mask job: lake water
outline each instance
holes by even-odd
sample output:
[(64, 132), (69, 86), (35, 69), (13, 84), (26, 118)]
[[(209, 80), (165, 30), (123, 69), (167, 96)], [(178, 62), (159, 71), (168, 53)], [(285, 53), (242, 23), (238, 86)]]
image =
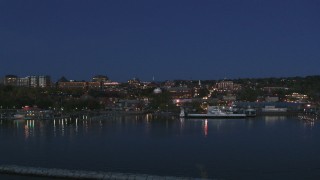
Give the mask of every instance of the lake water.
[(25, 120), (0, 120), (0, 164), (9, 164), (50, 168), (62, 168), (80, 170), (109, 171), (127, 173), (134, 173), (167, 176), (178, 176), (226, 179), (320, 179), (320, 122), (308, 123), (300, 120), (296, 117), (276, 116), (264, 116), (248, 119), (182, 119), (170, 117), (154, 117), (149, 116), (123, 116), (107, 117), (101, 120), (79, 119), (47, 121)]

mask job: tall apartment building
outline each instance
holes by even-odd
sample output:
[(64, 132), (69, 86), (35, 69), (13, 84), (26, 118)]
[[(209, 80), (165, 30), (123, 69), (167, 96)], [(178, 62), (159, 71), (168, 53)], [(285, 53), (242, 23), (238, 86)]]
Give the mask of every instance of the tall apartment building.
[(29, 84), (30, 81), (28, 77), (23, 77), (25, 78), (18, 78), (18, 82), (17, 86), (24, 87), (29, 87), (30, 82)]
[(40, 88), (50, 87), (51, 85), (51, 80), (50, 76), (34, 76), (22, 77), (18, 77), (14, 75), (6, 75), (4, 79), (4, 85), (18, 86), (23, 87), (42, 87)]
[(17, 86), (17, 82), (18, 78), (16, 75), (6, 75), (4, 79), (4, 85)]
[(51, 80), (50, 76), (30, 76), (28, 77), (29, 79), (29, 87), (42, 87), (40, 88), (50, 87), (51, 85)]
[(39, 87), (39, 80), (38, 76), (31, 76), (27, 77), (29, 78), (29, 87)]
[(46, 87), (50, 87), (51, 85), (51, 80), (50, 76), (38, 76), (38, 87), (45, 88)]

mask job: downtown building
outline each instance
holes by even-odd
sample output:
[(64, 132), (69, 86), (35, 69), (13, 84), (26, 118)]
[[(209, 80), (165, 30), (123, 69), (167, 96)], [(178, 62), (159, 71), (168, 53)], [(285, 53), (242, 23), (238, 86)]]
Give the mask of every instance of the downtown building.
[[(106, 86), (110, 85), (114, 85), (115, 84), (111, 82), (107, 76), (101, 75), (97, 75), (93, 77), (92, 77), (91, 81), (87, 82), (88, 81), (76, 81), (72, 80), (62, 79), (57, 82), (57, 87), (63, 89), (82, 89), (86, 90), (90, 89), (99, 90), (104, 90)], [(116, 85), (118, 85), (117, 83)]]
[(34, 88), (38, 87), (42, 88), (51, 87), (51, 80), (50, 76), (31, 76), (27, 77), (29, 78), (29, 87), (36, 87)]
[(36, 76), (18, 77), (14, 75), (6, 75), (4, 79), (4, 85), (9, 86), (27, 87), (38, 88), (38, 87), (42, 88), (51, 87), (51, 77), (46, 75)]
[(6, 75), (4, 78), (4, 82), (3, 80), (4, 85), (9, 86), (17, 86), (18, 77), (15, 75)]

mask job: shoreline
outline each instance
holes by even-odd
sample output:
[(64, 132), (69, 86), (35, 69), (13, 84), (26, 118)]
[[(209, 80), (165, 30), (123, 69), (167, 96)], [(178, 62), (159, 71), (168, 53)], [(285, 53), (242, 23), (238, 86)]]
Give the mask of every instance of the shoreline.
[(94, 171), (76, 170), (62, 169), (52, 168), (32, 167), (12, 165), (0, 165), (0, 174), (10, 175), (16, 175), (28, 177), (35, 177), (56, 178), (79, 179), (103, 179), (124, 180), (133, 179), (144, 180), (155, 180), (153, 179), (162, 180), (174, 180), (178, 179), (183, 180), (189, 180), (193, 179), (202, 180), (210, 180), (206, 178), (177, 177), (173, 176), (162, 176), (146, 174), (119, 173), (117, 172), (108, 172)]

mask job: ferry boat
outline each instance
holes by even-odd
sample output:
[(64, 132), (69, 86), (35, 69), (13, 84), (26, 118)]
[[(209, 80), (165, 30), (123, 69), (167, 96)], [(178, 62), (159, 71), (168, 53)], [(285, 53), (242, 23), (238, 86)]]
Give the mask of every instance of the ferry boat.
[(193, 114), (185, 113), (185, 112), (183, 108), (181, 108), (180, 117), (195, 118), (245, 118), (246, 116), (246, 114), (242, 113), (237, 113), (229, 112), (221, 110), (221, 108), (217, 106), (208, 106), (207, 113), (205, 114)]
[(35, 106), (36, 107), (32, 107), (26, 106), (16, 112), (16, 114), (14, 114), (14, 119), (22, 119), (26, 120), (37, 119), (49, 119), (53, 118), (53, 112), (49, 110), (43, 110)]

